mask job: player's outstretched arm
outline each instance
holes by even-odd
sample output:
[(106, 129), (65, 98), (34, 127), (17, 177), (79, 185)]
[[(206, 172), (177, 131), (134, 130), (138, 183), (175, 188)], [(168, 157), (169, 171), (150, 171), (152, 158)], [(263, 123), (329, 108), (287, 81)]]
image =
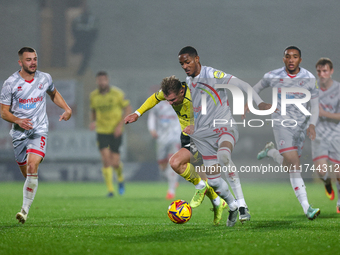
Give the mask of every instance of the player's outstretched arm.
[[(259, 96), (257, 91), (260, 91), (259, 87), (261, 87), (259, 82), (255, 87), (252, 87), (247, 83), (235, 77), (236, 78), (231, 79), (230, 84), (232, 84), (239, 87), (242, 90), (247, 93), (251, 93), (253, 101), (258, 105), (259, 110), (270, 110), (272, 106), (271, 104), (265, 103), (263, 101), (260, 96)], [(242, 117), (244, 120), (246, 112), (248, 112), (253, 109), (253, 106), (251, 105), (246, 104), (245, 109), (245, 111)], [(253, 89), (257, 86), (259, 88), (255, 89)]]
[(10, 105), (7, 105), (1, 104), (1, 118), (8, 122), (17, 124), (18, 125), (22, 128), (26, 130), (29, 130), (33, 128), (32, 124), (31, 119), (21, 119), (13, 115), (10, 111)]
[(124, 120), (125, 124), (132, 123), (138, 120), (139, 117), (147, 111), (152, 108), (162, 100), (165, 100), (165, 98), (157, 99), (155, 93), (149, 97), (140, 107), (140, 108), (135, 111), (135, 113), (133, 113), (124, 118)]
[(58, 106), (63, 109), (64, 109), (65, 112), (60, 116), (59, 121), (64, 120), (66, 121), (70, 119), (72, 114), (72, 110), (71, 109), (61, 95), (57, 90), (56, 88), (53, 92), (47, 92), (49, 95), (52, 101)]

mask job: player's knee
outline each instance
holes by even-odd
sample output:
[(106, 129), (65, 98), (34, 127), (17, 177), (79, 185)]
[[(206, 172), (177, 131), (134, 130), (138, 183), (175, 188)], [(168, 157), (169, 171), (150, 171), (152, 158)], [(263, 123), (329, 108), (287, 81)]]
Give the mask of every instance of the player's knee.
[(110, 167), (110, 162), (103, 161), (103, 167), (105, 168)]
[(285, 158), (283, 162), (283, 165), (288, 167), (288, 170), (298, 170), (299, 168), (299, 159), (289, 158)]
[(116, 161), (116, 160), (112, 162), (112, 167), (116, 169), (120, 167), (120, 161)]
[(175, 154), (169, 159), (169, 163), (171, 167), (174, 171), (178, 172), (181, 167), (182, 163), (179, 157)]
[(28, 162), (27, 164), (26, 173), (26, 177), (28, 173), (29, 174), (33, 174), (37, 173), (38, 168), (38, 164), (37, 164), (34, 162)]

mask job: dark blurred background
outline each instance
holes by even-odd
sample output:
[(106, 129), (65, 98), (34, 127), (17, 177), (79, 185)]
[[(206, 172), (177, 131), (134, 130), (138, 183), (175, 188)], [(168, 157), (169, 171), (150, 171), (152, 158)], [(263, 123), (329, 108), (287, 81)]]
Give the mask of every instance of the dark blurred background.
[[(320, 57), (329, 57), (333, 61), (335, 70), (334, 79), (339, 80), (338, 66), (340, 58), (337, 48), (340, 37), (338, 33), (340, 2), (335, 0), (315, 1), (317, 0), (285, 1), (272, 0), (208, 1), (185, 1), (174, 0), (164, 1), (146, 0), (142, 1), (104, 0), (22, 0), (10, 1), (0, 0), (0, 44), (3, 48), (0, 64), (0, 84), (19, 68), (17, 52), (22, 46), (31, 46), (37, 50), (39, 59), (39, 69), (51, 74), (58, 89), (75, 112), (70, 122), (58, 123), (58, 117), (62, 111), (52, 104), (48, 105), (50, 129), (46, 159), (40, 168), (40, 179), (65, 181), (101, 180), (100, 159), (95, 140), (95, 133), (88, 131), (89, 117), (89, 93), (96, 88), (94, 77), (97, 71), (104, 70), (109, 73), (112, 85), (120, 87), (131, 101), (133, 110), (137, 109), (150, 94), (150, 87), (157, 86), (165, 76), (175, 75), (185, 81), (185, 75), (178, 62), (177, 54), (182, 47), (189, 45), (194, 46), (198, 51), (202, 64), (214, 67), (232, 74), (253, 85), (261, 79), (264, 73), (282, 66), (283, 51), (286, 46), (295, 45), (302, 49), (302, 66), (315, 74), (315, 64)], [(146, 114), (137, 123), (127, 126), (122, 149), (122, 156), (125, 163), (127, 178), (131, 180), (152, 180), (157, 178), (154, 143), (146, 128)], [(268, 125), (261, 128), (239, 127), (240, 139), (233, 153), (235, 164), (239, 166), (244, 165), (275, 164), (269, 160), (257, 161), (256, 154), (269, 140), (273, 140), (272, 129)], [(14, 160), (9, 131), (11, 125), (0, 119), (0, 180), (15, 180), (21, 178)], [(241, 174), (250, 180), (268, 178), (279, 179), (287, 175)], [(306, 140), (302, 162), (308, 164), (312, 164), (310, 142)], [(266, 91), (261, 95), (265, 101), (271, 102), (271, 91)], [(305, 177), (313, 179), (312, 172), (307, 172)]]

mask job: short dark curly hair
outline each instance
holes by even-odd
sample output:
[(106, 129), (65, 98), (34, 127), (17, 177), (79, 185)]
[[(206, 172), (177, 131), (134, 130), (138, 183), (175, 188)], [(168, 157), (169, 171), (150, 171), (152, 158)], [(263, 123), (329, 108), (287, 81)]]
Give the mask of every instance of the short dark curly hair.
[(197, 50), (193, 47), (191, 46), (187, 46), (183, 48), (182, 48), (178, 54), (178, 56), (182, 55), (183, 54), (188, 54), (189, 56), (194, 58), (194, 57), (198, 56)]
[(294, 49), (298, 51), (301, 58), (301, 50), (296, 46), (289, 46), (285, 48), (283, 53), (284, 53), (285, 56), (285, 52), (290, 49)]

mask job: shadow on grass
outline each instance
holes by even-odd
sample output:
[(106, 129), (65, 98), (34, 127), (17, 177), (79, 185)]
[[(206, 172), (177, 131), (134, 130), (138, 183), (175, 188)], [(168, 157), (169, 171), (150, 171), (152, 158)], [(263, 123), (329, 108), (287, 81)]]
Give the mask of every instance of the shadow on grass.
[(41, 228), (46, 227), (50, 228), (51, 227), (55, 228), (74, 227), (82, 226), (86, 227), (101, 226), (130, 226), (134, 223), (126, 223), (125, 220), (133, 220), (137, 221), (147, 219), (145, 220), (155, 219), (155, 216), (139, 215), (116, 215), (114, 216), (89, 216), (85, 217), (65, 218), (61, 218), (49, 219), (45, 221), (38, 219), (33, 219), (29, 221), (24, 224), (0, 224), (0, 230), (5, 229), (21, 227), (25, 226), (28, 227), (39, 227)]
[[(270, 230), (281, 229), (291, 229), (294, 222), (295, 221), (256, 221), (258, 222), (253, 222), (250, 224), (249, 225), (251, 229), (265, 229), (266, 231)], [(247, 222), (246, 224), (248, 224)]]
[(16, 223), (18, 224), (7, 224), (9, 225), (4, 224), (0, 226), (0, 231), (4, 231), (8, 229), (23, 227), (23, 224)]
[[(124, 198), (124, 196), (118, 195), (113, 196), (115, 197), (99, 196), (85, 196), (81, 195), (77, 196), (75, 195), (73, 196), (61, 196), (53, 197), (54, 200), (60, 199), (64, 201), (65, 200), (66, 201), (71, 200), (69, 201), (76, 200), (89, 200), (94, 201), (92, 200), (99, 201), (113, 201)], [(148, 196), (150, 197), (128, 197), (129, 201), (138, 201), (136, 202), (145, 201), (161, 201), (161, 202), (165, 200), (164, 197), (154, 197)], [(169, 199), (169, 203), (171, 202)]]
[[(184, 227), (186, 228), (174, 229), (165, 229), (161, 231), (155, 231), (147, 234), (139, 235), (128, 236), (122, 235), (115, 235), (115, 240), (119, 242), (126, 243), (153, 243), (157, 242), (171, 243), (186, 242), (186, 243), (191, 241), (196, 242), (201, 239), (203, 240), (210, 234), (209, 228), (203, 227)], [(223, 228), (220, 228), (220, 231), (223, 232)], [(106, 235), (101, 238), (108, 238)], [(215, 230), (213, 234), (216, 234)]]

